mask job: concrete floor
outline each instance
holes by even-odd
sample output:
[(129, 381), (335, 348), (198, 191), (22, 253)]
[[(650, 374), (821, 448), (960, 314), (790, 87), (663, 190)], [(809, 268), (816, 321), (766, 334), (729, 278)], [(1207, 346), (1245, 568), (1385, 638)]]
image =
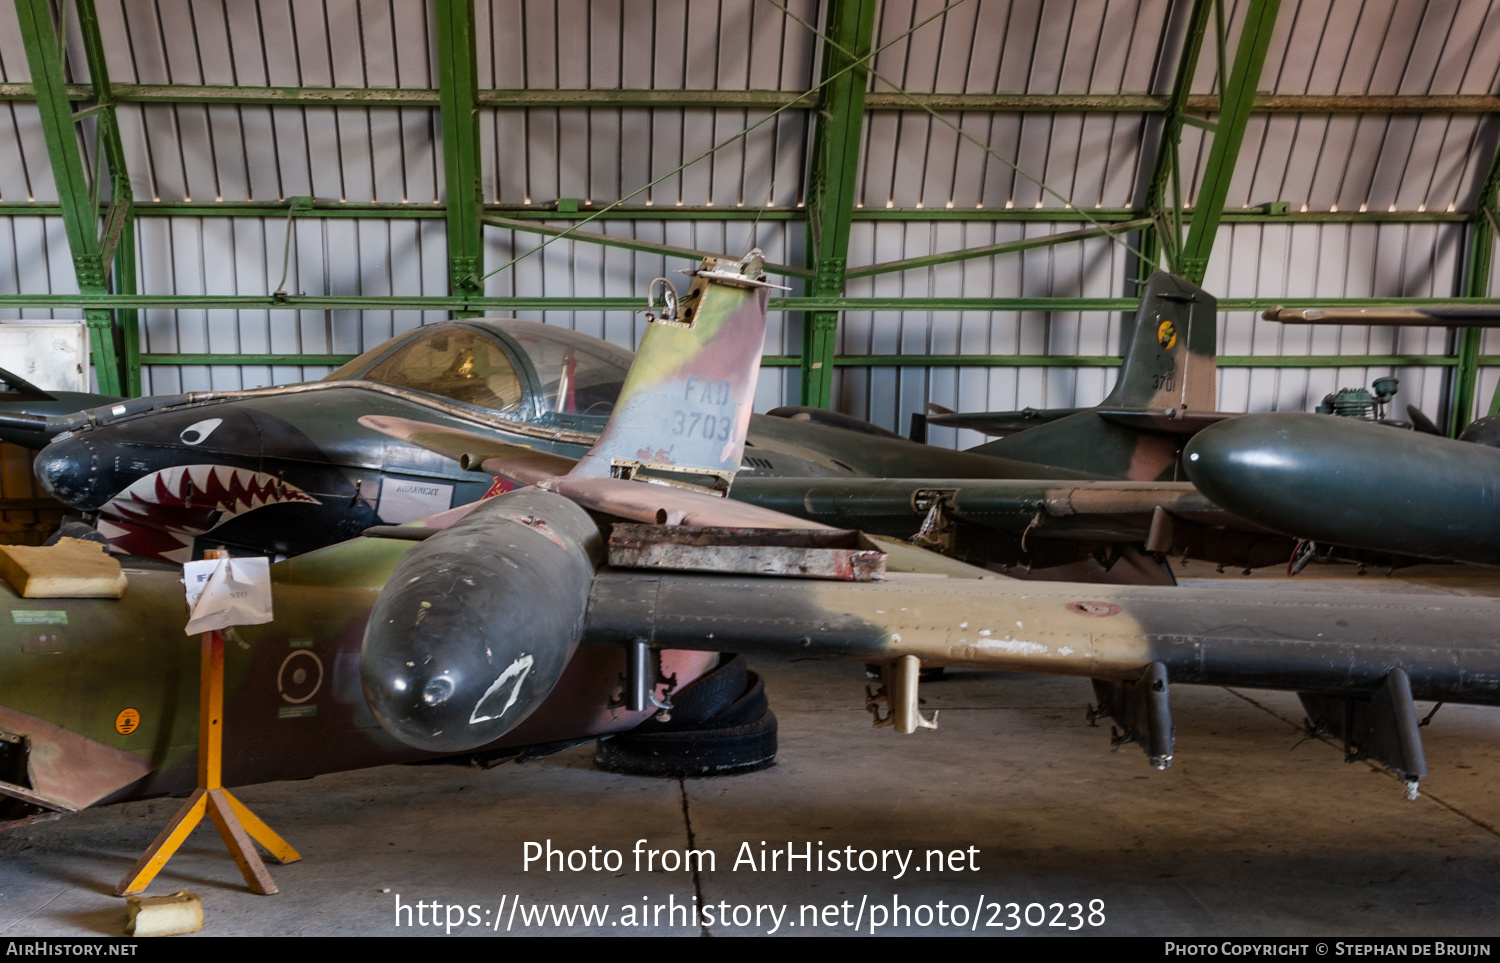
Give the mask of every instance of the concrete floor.
[[(1492, 936), (1500, 925), (1500, 711), (1447, 705), (1424, 732), (1430, 771), (1417, 802), (1406, 802), (1395, 779), (1319, 741), (1299, 741), (1301, 712), (1294, 695), (1183, 686), (1173, 688), (1177, 760), (1167, 772), (1152, 771), (1136, 746), (1110, 751), (1107, 728), (1090, 728), (1082, 712), (1092, 693), (1086, 680), (959, 671), (923, 688), (930, 708), (941, 709), (941, 729), (902, 736), (869, 727), (859, 667), (811, 662), (760, 662), (781, 728), (779, 762), (763, 772), (717, 779), (661, 780), (594, 771), (589, 747), (488, 771), (438, 766), (383, 768), (243, 789), (239, 796), (304, 854), (300, 863), (271, 867), (280, 895), (251, 896), (211, 828), (200, 828), (150, 889), (154, 895), (191, 888), (204, 899), (207, 935), (435, 935), (454, 917), (453, 936), (494, 933), (731, 935), (776, 932), (840, 936), (885, 920), (883, 932), (1002, 933), (1019, 916), (1020, 932), (1128, 935)], [(0, 834), (0, 936), (121, 935), (125, 910), (111, 889), (176, 808), (174, 800), (110, 806)], [(916, 867), (894, 880), (895, 871), (755, 871), (735, 863), (742, 847), (786, 850), (914, 850)], [(523, 868), (524, 845), (549, 841), (557, 848), (619, 850), (620, 870), (544, 871)], [(632, 851), (641, 838), (647, 850), (712, 850), (715, 871), (636, 871)], [(608, 910), (604, 923), (525, 922), (540, 907), (566, 911), (580, 904)], [(1442, 575), (1425, 583), (1429, 591), (1468, 593), (1490, 584)], [(1349, 591), (1386, 592), (1412, 583), (1372, 576), (1351, 581)], [(668, 909), (695, 901), (714, 910), (712, 926)], [(963, 851), (953, 866), (922, 866), (928, 850)], [(893, 904), (916, 916), (888, 924)]]

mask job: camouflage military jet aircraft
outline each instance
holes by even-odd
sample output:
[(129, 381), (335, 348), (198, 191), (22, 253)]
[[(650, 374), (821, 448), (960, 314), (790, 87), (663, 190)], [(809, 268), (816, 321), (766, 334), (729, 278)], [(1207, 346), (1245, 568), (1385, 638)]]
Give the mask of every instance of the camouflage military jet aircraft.
[[(600, 441), (581, 461), (441, 430), (424, 443), (485, 442), (485, 463), (526, 486), (431, 519), (342, 543), (273, 565), (276, 619), (240, 630), (226, 649), (226, 785), (619, 731), (664, 703), (721, 648), (884, 664), (886, 721), (905, 733), (922, 725), (916, 690), (921, 663), (1076, 675), (1093, 679), (1100, 709), (1119, 724), (1115, 742), (1138, 741), (1158, 768), (1173, 759), (1170, 686), (1192, 682), (1297, 690), (1315, 721), (1344, 736), (1350, 754), (1376, 757), (1414, 782), (1425, 770), (1413, 698), (1500, 704), (1500, 649), (1491, 632), (1498, 604), (1489, 600), (1385, 596), (1378, 606), (1312, 593), (1268, 601), (1251, 590), (1021, 583), (911, 547), (887, 542), (884, 579), (858, 581), (880, 563), (866, 544), (840, 550), (818, 523), (722, 498), (669, 476), (722, 477), (740, 464), (753, 394), (766, 293), (753, 260), (707, 262), (694, 280), (692, 322), (652, 324)], [(0, 587), (21, 644), (0, 649), (0, 796), (53, 811), (185, 789), (193, 772), (197, 642), (176, 634), (183, 613), (176, 572), (138, 570), (123, 600), (23, 599)], [(624, 711), (609, 709), (623, 667)]]
[[(325, 546), (383, 523), (396, 524), (506, 489), (507, 483), (461, 470), (456, 463), (356, 422), (362, 416), (416, 420), (438, 428), (478, 431), (493, 441), (577, 458), (591, 445), (612, 409), (631, 359), (626, 351), (563, 329), (523, 321), (456, 321), (419, 329), (356, 358), (318, 383), (251, 391), (211, 392), (133, 400), (68, 417), (0, 419), (0, 423), (60, 433), (36, 460), (42, 486), (71, 508), (98, 516), (98, 529), (118, 551), (179, 562), (220, 544), (240, 552), (290, 555)], [(1179, 279), (1157, 274), (1143, 292), (1140, 327), (1114, 392), (1101, 406), (966, 453), (920, 445), (843, 415), (781, 408), (782, 417), (754, 416), (732, 497), (808, 518), (900, 537), (921, 534), (925, 543), (977, 563), (1073, 566), (1068, 576), (1171, 582), (1170, 571), (1140, 553), (1178, 553), (1244, 566), (1280, 561), (1290, 553), (1291, 543), (1228, 518), (1179, 479), (1177, 452), (1188, 430), (1212, 418), (1214, 298)], [(1105, 487), (1073, 483), (1101, 478), (1132, 483)]]

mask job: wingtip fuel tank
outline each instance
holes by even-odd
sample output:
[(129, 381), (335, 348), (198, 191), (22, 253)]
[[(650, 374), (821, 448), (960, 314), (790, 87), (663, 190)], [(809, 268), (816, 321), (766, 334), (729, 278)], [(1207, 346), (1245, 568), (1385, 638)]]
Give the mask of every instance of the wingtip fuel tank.
[(1202, 430), (1184, 448), (1184, 464), (1190, 479), (1205, 496), (1234, 514), (1291, 536), (1360, 549), (1487, 564), (1500, 564), (1500, 515), (1495, 480), (1500, 477), (1500, 450), (1352, 419), (1300, 413), (1261, 413), (1228, 420)]
[(427, 538), (405, 555), (377, 599), (364, 638), (359, 668), (366, 700), (383, 729), (407, 745), (428, 751), (462, 752), (493, 742), (525, 719), (549, 694), (572, 657), (581, 636), (590, 587), (604, 551), (598, 529), (588, 514), (565, 497), (537, 489), (525, 489), (488, 500), (463, 520)]

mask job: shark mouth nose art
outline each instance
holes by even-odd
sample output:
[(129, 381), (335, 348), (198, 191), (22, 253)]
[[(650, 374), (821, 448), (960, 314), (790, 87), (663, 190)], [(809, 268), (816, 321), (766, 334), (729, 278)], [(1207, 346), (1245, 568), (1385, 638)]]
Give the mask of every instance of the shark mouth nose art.
[(270, 505), (286, 503), (320, 504), (317, 498), (273, 475), (248, 469), (219, 465), (174, 466), (141, 477), (100, 508), (98, 529), (116, 550), (175, 562), (190, 561), (193, 539), (241, 515)]

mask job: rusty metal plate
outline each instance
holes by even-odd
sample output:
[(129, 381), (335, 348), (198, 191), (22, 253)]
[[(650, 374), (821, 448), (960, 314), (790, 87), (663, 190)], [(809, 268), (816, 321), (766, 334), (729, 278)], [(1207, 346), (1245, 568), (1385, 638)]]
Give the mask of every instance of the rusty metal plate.
[(860, 532), (839, 530), (792, 530), (619, 523), (614, 526), (609, 543), (609, 564), (620, 567), (764, 575), (869, 582), (883, 577), (887, 555)]

